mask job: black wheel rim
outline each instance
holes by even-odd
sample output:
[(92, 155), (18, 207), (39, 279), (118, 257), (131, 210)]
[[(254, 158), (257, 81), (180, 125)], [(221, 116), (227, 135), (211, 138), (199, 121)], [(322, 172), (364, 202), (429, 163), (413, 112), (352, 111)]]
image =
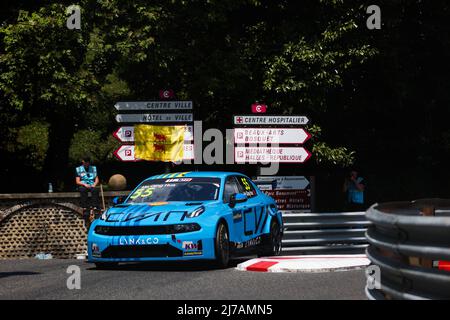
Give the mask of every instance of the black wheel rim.
[(277, 225), (274, 225), (272, 231), (272, 241), (273, 251), (274, 255), (279, 255), (281, 251), (282, 244), (281, 239), (281, 234)]

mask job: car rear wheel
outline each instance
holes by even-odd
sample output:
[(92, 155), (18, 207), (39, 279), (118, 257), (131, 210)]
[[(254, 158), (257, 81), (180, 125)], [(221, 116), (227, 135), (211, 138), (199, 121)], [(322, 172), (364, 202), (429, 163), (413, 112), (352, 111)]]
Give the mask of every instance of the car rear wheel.
[(276, 256), (280, 254), (281, 253), (282, 245), (282, 235), (279, 224), (276, 220), (277, 219), (273, 219), (271, 223), (270, 233), (267, 240), (263, 245), (263, 247), (259, 255), (257, 256)]
[(226, 225), (224, 222), (220, 222), (217, 228), (215, 240), (215, 264), (220, 268), (225, 268), (229, 265), (230, 251), (230, 247), (228, 230)]
[(117, 267), (118, 265), (118, 263), (116, 262), (97, 262), (95, 263), (96, 269), (103, 270), (113, 269)]

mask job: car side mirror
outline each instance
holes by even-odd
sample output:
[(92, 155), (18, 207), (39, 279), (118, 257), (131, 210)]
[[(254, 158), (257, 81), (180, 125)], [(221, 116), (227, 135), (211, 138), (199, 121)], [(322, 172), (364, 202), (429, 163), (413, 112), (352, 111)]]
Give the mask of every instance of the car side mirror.
[(116, 205), (121, 204), (125, 201), (126, 197), (122, 196), (116, 196), (118, 197), (114, 197), (113, 200), (113, 204)]
[(238, 203), (241, 203), (247, 201), (247, 199), (248, 199), (246, 195), (242, 193), (236, 193), (230, 196), (229, 206), (232, 208)]

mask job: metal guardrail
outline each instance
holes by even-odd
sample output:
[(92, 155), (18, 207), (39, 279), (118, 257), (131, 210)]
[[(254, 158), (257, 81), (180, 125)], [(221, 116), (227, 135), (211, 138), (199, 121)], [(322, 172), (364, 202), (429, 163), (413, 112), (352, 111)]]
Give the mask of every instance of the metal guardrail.
[(365, 212), (343, 212), (341, 213), (289, 213), (283, 214), (284, 228), (283, 247), (282, 254), (288, 255), (301, 254), (352, 253), (363, 253), (365, 249), (368, 245), (365, 237), (365, 233), (370, 222), (365, 218)]
[(366, 235), (370, 245), (366, 252), (372, 263), (380, 268), (381, 289), (370, 289), (366, 286), (366, 294), (369, 299), (383, 300), (388, 299), (450, 299), (450, 271), (435, 269), (435, 262), (444, 260), (450, 261), (450, 200), (436, 199), (426, 199), (409, 202), (395, 202), (373, 205), (367, 212), (366, 217), (373, 223), (368, 229)]

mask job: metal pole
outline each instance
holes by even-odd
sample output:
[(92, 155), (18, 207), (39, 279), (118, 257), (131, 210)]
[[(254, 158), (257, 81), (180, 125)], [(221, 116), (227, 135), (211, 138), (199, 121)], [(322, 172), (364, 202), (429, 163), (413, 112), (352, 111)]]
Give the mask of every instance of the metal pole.
[(103, 189), (101, 181), (100, 183), (100, 188), (102, 201), (103, 211), (105, 211), (105, 202)]

